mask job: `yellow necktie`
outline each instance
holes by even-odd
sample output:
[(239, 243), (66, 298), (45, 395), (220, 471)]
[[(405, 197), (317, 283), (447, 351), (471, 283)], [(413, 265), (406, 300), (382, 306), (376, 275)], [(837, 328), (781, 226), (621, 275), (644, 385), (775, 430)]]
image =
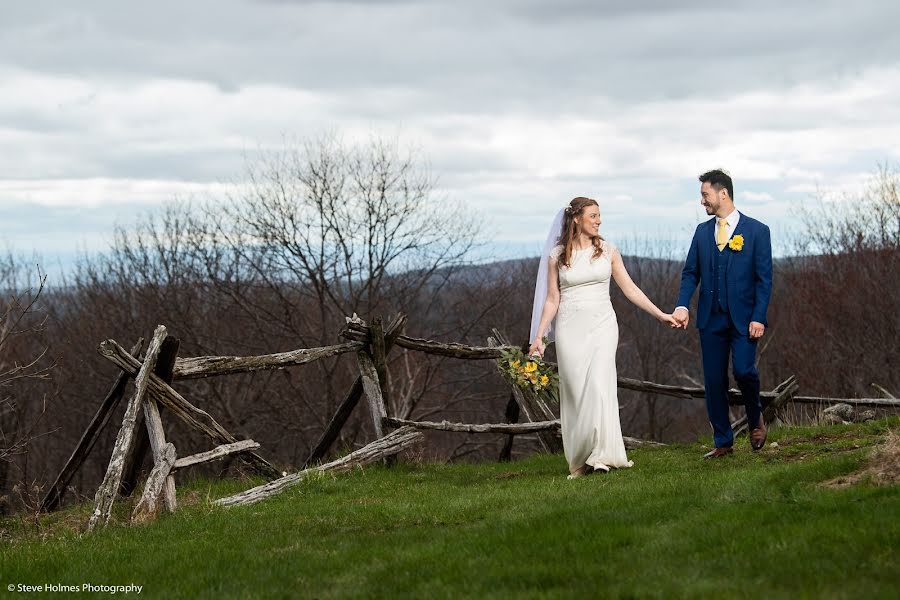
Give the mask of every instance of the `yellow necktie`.
[(724, 248), (728, 240), (727, 235), (727, 221), (724, 219), (719, 219), (716, 237), (716, 241), (718, 249), (721, 252)]

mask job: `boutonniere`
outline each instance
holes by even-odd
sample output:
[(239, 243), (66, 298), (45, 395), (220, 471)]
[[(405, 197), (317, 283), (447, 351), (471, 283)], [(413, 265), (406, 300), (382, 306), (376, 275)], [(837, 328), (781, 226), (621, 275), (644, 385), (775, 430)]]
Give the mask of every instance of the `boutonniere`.
[(744, 239), (742, 235), (734, 235), (729, 242), (729, 248), (734, 251), (738, 252), (742, 250), (744, 242)]

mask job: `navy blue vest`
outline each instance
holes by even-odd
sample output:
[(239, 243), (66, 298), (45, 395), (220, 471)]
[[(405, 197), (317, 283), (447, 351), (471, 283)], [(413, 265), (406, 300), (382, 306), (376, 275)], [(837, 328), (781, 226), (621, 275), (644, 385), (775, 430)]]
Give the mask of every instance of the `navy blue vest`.
[(716, 247), (714, 260), (715, 280), (713, 298), (713, 311), (720, 311), (726, 313), (728, 312), (726, 279), (725, 278), (728, 255), (728, 250), (727, 246), (720, 252)]

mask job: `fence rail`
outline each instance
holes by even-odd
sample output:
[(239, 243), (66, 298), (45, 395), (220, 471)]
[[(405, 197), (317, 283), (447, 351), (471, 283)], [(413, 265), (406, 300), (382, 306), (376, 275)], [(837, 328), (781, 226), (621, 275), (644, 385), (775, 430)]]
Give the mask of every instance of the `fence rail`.
[[(144, 410), (155, 465), (132, 519), (139, 522), (153, 518), (162, 505), (174, 511), (174, 473), (189, 467), (234, 454), (271, 482), (217, 503), (227, 506), (254, 502), (280, 492), (315, 471), (340, 471), (379, 460), (389, 461), (398, 453), (423, 440), (420, 429), (473, 434), (499, 434), (508, 436), (499, 459), (509, 461), (514, 435), (535, 434), (545, 450), (561, 451), (560, 422), (543, 398), (512, 385), (505, 413), (506, 423), (473, 424), (402, 419), (388, 413), (386, 400), (388, 368), (386, 357), (394, 347), (462, 360), (499, 360), (505, 351), (516, 349), (496, 328), (485, 347), (415, 338), (402, 334), (408, 317), (399, 314), (385, 327), (379, 317), (370, 325), (354, 315), (339, 334), (347, 341), (336, 345), (254, 356), (205, 356), (177, 358), (178, 339), (168, 337), (165, 327), (157, 327), (147, 358), (139, 359), (142, 340), (129, 352), (112, 339), (99, 344), (99, 353), (120, 369), (117, 379), (40, 507), (44, 510), (54, 510), (109, 419), (109, 415), (122, 398), (129, 379), (136, 379), (137, 390), (129, 405), (107, 473), (96, 497), (97, 507), (90, 520), (90, 527), (105, 524), (130, 460), (139, 465), (143, 456), (135, 447), (134, 420), (139, 408)], [(298, 474), (286, 475), (255, 451), (261, 446), (252, 440), (238, 440), (205, 411), (191, 403), (172, 387), (176, 381), (303, 366), (323, 359), (349, 353), (355, 354), (359, 373)], [(770, 422), (787, 403), (824, 404), (844, 403), (875, 408), (900, 408), (900, 400), (893, 398), (834, 398), (796, 395), (799, 387), (792, 376), (771, 391), (762, 392), (765, 419)], [(377, 439), (344, 458), (318, 467), (314, 464), (324, 459), (356, 405), (365, 396)], [(174, 443), (165, 439), (157, 403), (211, 440), (213, 449), (178, 459)], [(704, 388), (671, 385), (618, 377), (618, 388), (684, 399), (703, 399)], [(626, 437), (627, 448), (661, 444)], [(740, 390), (729, 391), (731, 404), (742, 404)], [(732, 424), (736, 434), (746, 430), (745, 418)], [(526, 422), (518, 422), (521, 414)]]

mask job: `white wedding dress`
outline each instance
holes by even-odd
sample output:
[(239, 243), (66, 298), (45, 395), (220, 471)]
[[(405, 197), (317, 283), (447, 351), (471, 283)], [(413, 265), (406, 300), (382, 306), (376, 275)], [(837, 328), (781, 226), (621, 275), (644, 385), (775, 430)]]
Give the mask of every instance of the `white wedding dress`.
[[(616, 354), (618, 339), (618, 324), (610, 299), (611, 258), (616, 248), (604, 240), (602, 257), (592, 259), (593, 247), (573, 253), (570, 268), (559, 267), (560, 302), (556, 320), (556, 349), (559, 368), (561, 429), (565, 456), (571, 473), (586, 464), (598, 470), (633, 466), (627, 457), (621, 430), (617, 392)], [(564, 248), (556, 246), (550, 255), (558, 258)]]

